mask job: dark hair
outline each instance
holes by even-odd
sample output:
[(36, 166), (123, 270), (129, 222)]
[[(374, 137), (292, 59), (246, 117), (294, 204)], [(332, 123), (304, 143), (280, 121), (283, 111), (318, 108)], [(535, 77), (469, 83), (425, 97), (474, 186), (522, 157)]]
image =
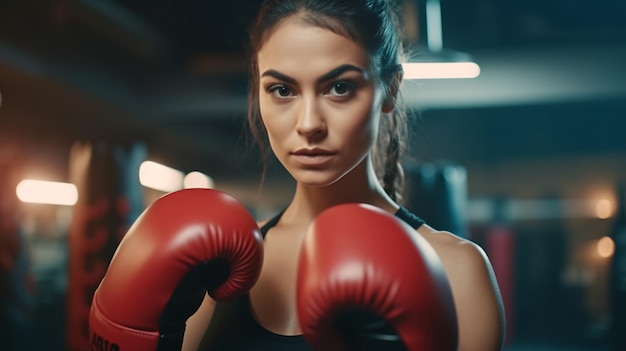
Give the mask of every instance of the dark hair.
[(387, 101), (394, 101), (396, 106), (393, 111), (382, 118), (376, 145), (373, 154), (377, 175), (388, 195), (396, 201), (401, 201), (401, 190), (404, 178), (400, 161), (405, 146), (406, 130), (406, 116), (404, 108), (400, 106), (402, 101), (397, 79), (402, 69), (400, 65), (403, 58), (402, 43), (393, 6), (386, 0), (268, 0), (263, 3), (256, 19), (252, 24), (249, 33), (248, 52), (249, 58), (248, 119), (251, 132), (260, 147), (264, 165), (268, 155), (267, 134), (260, 117), (259, 98), (259, 83), (257, 54), (278, 24), (285, 18), (296, 16), (309, 23), (327, 29), (351, 39), (363, 46), (369, 54), (371, 65), (385, 91)]

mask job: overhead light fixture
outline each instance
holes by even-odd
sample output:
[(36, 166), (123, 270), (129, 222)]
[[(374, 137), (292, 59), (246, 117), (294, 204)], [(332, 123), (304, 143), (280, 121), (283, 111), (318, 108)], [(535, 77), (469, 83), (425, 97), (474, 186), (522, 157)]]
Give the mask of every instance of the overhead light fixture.
[(76, 204), (78, 200), (78, 192), (77, 188), (74, 184), (70, 183), (29, 179), (24, 179), (16, 186), (16, 193), (20, 201), (28, 203), (48, 204), (53, 205), (72, 206)]
[(139, 179), (142, 186), (163, 192), (171, 192), (183, 189), (194, 188), (214, 188), (214, 182), (212, 178), (201, 172), (197, 171), (193, 171), (186, 174), (180, 170), (152, 161), (143, 161), (139, 168)]
[(141, 163), (139, 170), (139, 179), (141, 184), (146, 187), (164, 192), (170, 192), (183, 189), (184, 173), (178, 170), (158, 163), (153, 161), (145, 161)]
[(425, 24), (421, 26), (427, 35), (421, 39), (426, 42), (426, 45), (420, 45), (419, 38), (419, 32), (420, 22), (417, 15), (417, 9), (412, 6), (405, 9), (405, 22), (413, 25), (416, 32), (413, 36), (415, 56), (409, 58), (409, 62), (403, 64), (404, 74), (404, 79), (445, 79), (474, 78), (480, 75), (480, 66), (475, 63), (470, 55), (466, 53), (445, 49), (443, 43), (441, 5), (439, 0), (408, 0), (404, 5), (424, 2)]
[(214, 188), (214, 182), (212, 178), (205, 174), (201, 172), (197, 171), (193, 171), (184, 176), (183, 185), (185, 189), (192, 188)]

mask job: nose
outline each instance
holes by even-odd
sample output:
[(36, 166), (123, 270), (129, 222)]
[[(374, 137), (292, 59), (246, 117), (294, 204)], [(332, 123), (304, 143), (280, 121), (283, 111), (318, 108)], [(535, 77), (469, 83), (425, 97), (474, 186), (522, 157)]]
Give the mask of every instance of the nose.
[(308, 138), (321, 136), (326, 134), (327, 128), (325, 119), (319, 108), (318, 103), (314, 97), (303, 97), (302, 99), (300, 108), (298, 112), (298, 119), (296, 129), (298, 134)]

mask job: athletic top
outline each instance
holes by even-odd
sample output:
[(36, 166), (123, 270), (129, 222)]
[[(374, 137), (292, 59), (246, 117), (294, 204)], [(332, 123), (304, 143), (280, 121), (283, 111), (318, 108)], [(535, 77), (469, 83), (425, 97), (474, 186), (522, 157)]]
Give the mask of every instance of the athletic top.
[[(230, 302), (220, 302), (216, 303), (211, 322), (199, 349), (203, 351), (215, 350), (226, 351), (313, 351), (312, 347), (307, 343), (302, 335), (285, 336), (274, 333), (261, 326), (254, 318), (250, 306), (249, 294), (247, 294), (237, 300)], [(403, 207), (400, 207), (394, 215), (412, 227), (416, 229), (426, 222)], [(284, 211), (282, 211), (260, 228), (263, 238), (267, 235), (268, 230), (277, 224)]]

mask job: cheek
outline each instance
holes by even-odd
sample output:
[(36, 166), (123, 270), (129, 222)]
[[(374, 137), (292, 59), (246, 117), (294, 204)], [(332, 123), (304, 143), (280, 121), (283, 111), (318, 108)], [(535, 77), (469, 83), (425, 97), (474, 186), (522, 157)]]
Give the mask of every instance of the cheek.
[(380, 114), (380, 104), (374, 103), (370, 99), (369, 101), (354, 105), (354, 109), (350, 114), (356, 118), (344, 119), (344, 126), (345, 134), (349, 134), (355, 140), (361, 140), (363, 144), (372, 145), (375, 141), (377, 133), (378, 134)]
[(261, 119), (264, 126), (266, 130), (271, 149), (276, 149), (277, 145), (277, 140), (283, 139), (290, 129), (288, 123), (283, 119), (279, 118), (281, 115), (281, 111), (279, 111), (275, 105), (271, 104), (263, 103), (263, 100), (260, 100), (259, 109), (261, 115)]

